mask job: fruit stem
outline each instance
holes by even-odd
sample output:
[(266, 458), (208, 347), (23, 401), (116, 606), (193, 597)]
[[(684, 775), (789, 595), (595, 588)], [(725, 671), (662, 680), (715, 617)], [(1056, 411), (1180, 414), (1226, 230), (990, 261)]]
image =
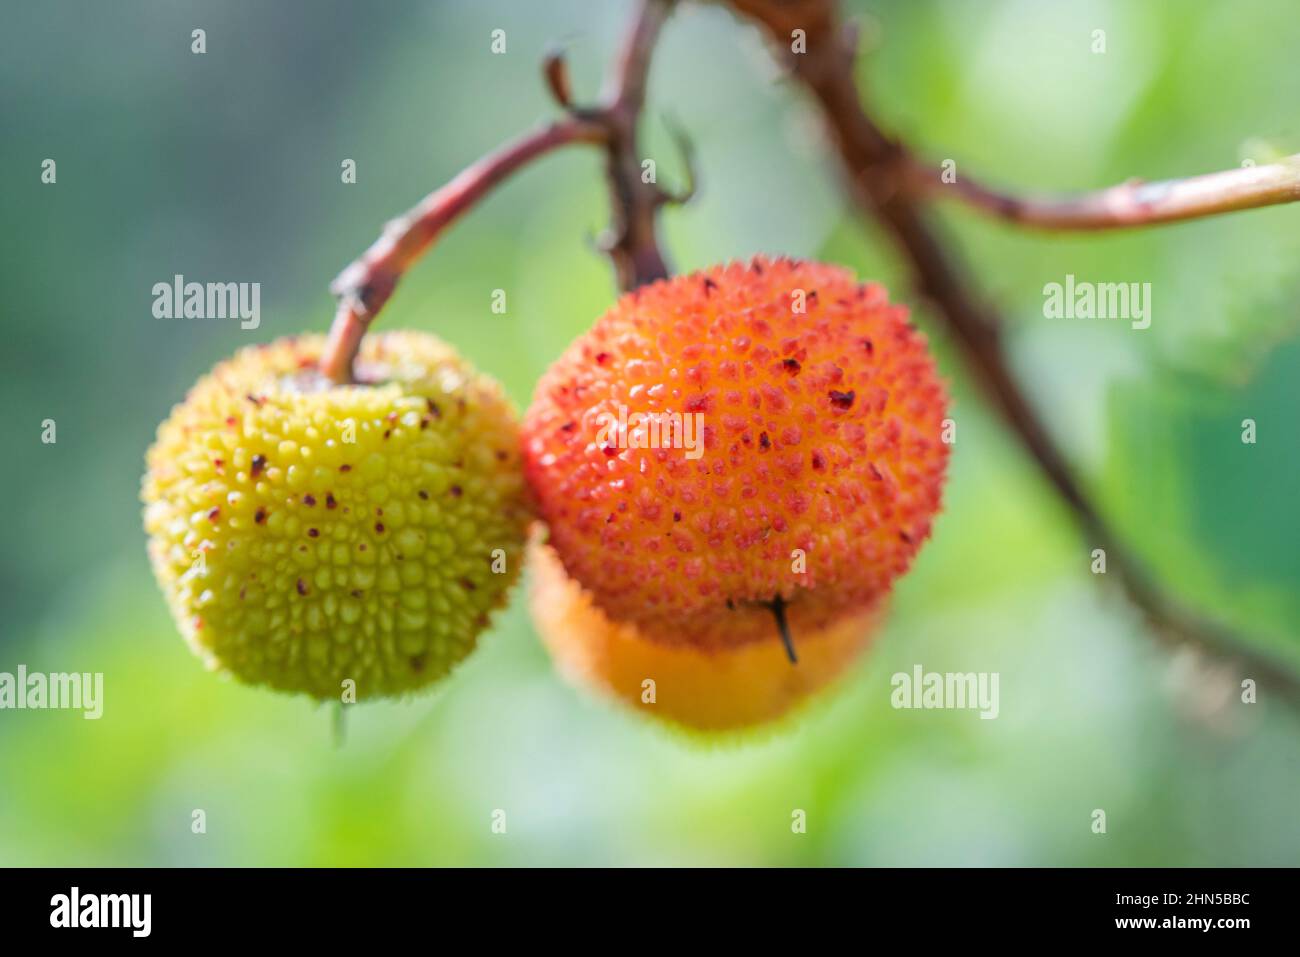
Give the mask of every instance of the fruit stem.
[(768, 605), (772, 612), (776, 622), (780, 636), (790, 663), (793, 665), (798, 663), (791, 632), (786, 614), (787, 605), (783, 597), (778, 593)]
[(604, 143), (606, 132), (600, 124), (574, 114), (525, 136), (476, 162), (406, 213), (386, 225), (380, 237), (359, 258), (343, 270), (330, 286), (339, 303), (319, 365), (322, 373), (336, 383), (353, 382), (353, 363), (368, 325), (386, 303), (402, 275), (447, 228), (502, 180), (538, 157), (569, 143)]
[(353, 382), (353, 365), (365, 332), (391, 295), (399, 279), (444, 230), (509, 175), (557, 147), (573, 144), (597, 145), (604, 150), (611, 202), (611, 225), (605, 245), (622, 291), (668, 276), (668, 269), (656, 241), (655, 212), (672, 197), (642, 178), (642, 158), (636, 142), (637, 123), (643, 109), (650, 58), (662, 26), (676, 0), (641, 0), (634, 14), (621, 52), (612, 67), (605, 102), (589, 109), (573, 106), (563, 57), (553, 52), (544, 61), (542, 74), (565, 116), (477, 161), (403, 215), (387, 224), (379, 239), (333, 281), (330, 288), (339, 303), (319, 364), (322, 374), (339, 385)]

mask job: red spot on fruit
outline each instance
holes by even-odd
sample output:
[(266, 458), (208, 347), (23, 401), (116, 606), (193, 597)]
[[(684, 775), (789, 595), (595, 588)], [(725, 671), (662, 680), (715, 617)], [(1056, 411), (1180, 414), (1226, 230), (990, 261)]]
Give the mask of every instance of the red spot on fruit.
[(303, 578), (298, 578), (296, 584), (296, 590), (300, 596), (304, 596), (308, 594), (308, 587)]
[(831, 390), (828, 394), (833, 406), (842, 410), (846, 410), (852, 407), (855, 398), (855, 394), (854, 390), (844, 391)]
[(257, 478), (264, 470), (267, 464), (267, 460), (265, 456), (260, 454), (255, 454), (252, 459), (250, 473), (253, 478)]

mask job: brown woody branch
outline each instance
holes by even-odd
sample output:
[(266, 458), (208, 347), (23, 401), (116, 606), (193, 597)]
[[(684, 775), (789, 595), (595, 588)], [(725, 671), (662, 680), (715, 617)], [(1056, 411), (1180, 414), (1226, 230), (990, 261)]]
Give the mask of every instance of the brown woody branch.
[(645, 101), (649, 60), (661, 28), (671, 10), (673, 0), (651, 0), (643, 4), (629, 32), (607, 85), (606, 99), (608, 106), (597, 112), (603, 117), (609, 136), (606, 146), (606, 171), (610, 194), (611, 224), (601, 244), (613, 261), (619, 286), (623, 291), (668, 276), (668, 268), (658, 246), (656, 231), (656, 213), (665, 196), (654, 183), (646, 182), (642, 175), (642, 160), (637, 148), (637, 126)]
[[(918, 290), (932, 302), (956, 340), (968, 364), (1019, 439), (1070, 508), (1092, 545), (1106, 548), (1109, 568), (1118, 574), (1126, 592), (1160, 638), (1240, 661), (1250, 673), (1300, 698), (1300, 683), (1293, 672), (1218, 625), (1200, 620), (1169, 597), (1157, 584), (1142, 562), (1128, 550), (1077, 479), (1067, 459), (1024, 394), (1002, 351), (999, 319), (972, 295), (952, 258), (929, 224), (912, 186), (918, 166), (904, 146), (884, 133), (865, 110), (853, 77), (853, 35), (842, 26), (833, 0), (731, 0), (731, 6), (766, 29), (790, 71), (802, 82), (823, 115), (854, 200), (863, 212), (886, 227), (909, 265)], [(1260, 205), (1290, 178), (1268, 167), (1185, 181), (1179, 188), (1166, 187), (1163, 201), (1148, 195), (1144, 214), (1151, 223)], [(992, 194), (968, 188), (965, 197), (1008, 218), (1038, 217), (1037, 225), (1062, 221), (1069, 203), (1048, 207), (992, 198)], [(1073, 200), (1073, 209), (1094, 209), (1091, 214), (1076, 213), (1075, 224), (1104, 215), (1106, 199)], [(790, 52), (793, 30), (806, 31), (806, 53)], [(1137, 220), (1115, 207), (1105, 216), (1129, 218), (1109, 225), (1135, 225)]]
[(915, 183), (934, 196), (952, 196), (989, 215), (1025, 226), (1039, 229), (1088, 231), (1162, 224), (1243, 210), (1300, 201), (1300, 154), (1270, 164), (1245, 167), (1181, 179), (1149, 182), (1134, 180), (1094, 192), (1057, 196), (1017, 196), (994, 191), (958, 173), (954, 183), (944, 184), (937, 173), (914, 166)]
[(387, 302), (402, 275), (452, 222), (516, 170), (558, 147), (574, 143), (604, 143), (606, 130), (599, 125), (571, 116), (527, 135), (472, 165), (405, 214), (387, 223), (379, 239), (339, 274), (330, 287), (339, 304), (320, 363), (321, 373), (338, 383), (351, 381), (353, 361), (368, 325)]
[(366, 329), (391, 296), (402, 275), (450, 225), (511, 174), (559, 147), (575, 144), (599, 145), (604, 149), (611, 200), (611, 227), (604, 245), (614, 264), (619, 286), (624, 290), (666, 276), (667, 268), (657, 244), (655, 214), (665, 197), (655, 184), (643, 182), (636, 133), (645, 98), (646, 83), (652, 49), (675, 0), (643, 0), (634, 17), (624, 47), (613, 68), (603, 104), (589, 109), (572, 106), (567, 71), (560, 55), (548, 56), (542, 69), (553, 98), (567, 111), (565, 117), (517, 140), (477, 162), (401, 216), (387, 224), (378, 240), (335, 278), (330, 287), (339, 304), (320, 361), (321, 372), (335, 382), (351, 382), (353, 363)]

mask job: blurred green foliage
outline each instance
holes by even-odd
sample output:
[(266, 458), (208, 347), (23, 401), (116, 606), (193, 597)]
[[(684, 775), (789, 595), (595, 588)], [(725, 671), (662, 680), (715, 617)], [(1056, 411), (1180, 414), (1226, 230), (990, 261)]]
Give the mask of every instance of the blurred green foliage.
[[(945, 511), (914, 572), (899, 586), (889, 627), (842, 687), (789, 728), (716, 747), (694, 743), (572, 691), (555, 676), (517, 599), (472, 658), (437, 694), (352, 711), (346, 745), (331, 747), (328, 711), (209, 676), (183, 647), (148, 576), (137, 499), (142, 456), (158, 421), (200, 373), (240, 346), (329, 323), (328, 281), (395, 215), (483, 152), (551, 113), (536, 68), (552, 41), (566, 41), (579, 96), (593, 96), (629, 8), (625, 2), (198, 2), (8, 4), (0, 37), (0, 115), (4, 116), (2, 425), (5, 450), (0, 541), (0, 667), (105, 672), (105, 717), (96, 723), (67, 712), (0, 712), (0, 864), (1295, 864), (1300, 857), (1298, 715), (1264, 690), (1259, 705), (1228, 704), (1206, 717), (1206, 692), (1152, 643), (1120, 596), (1088, 572), (1090, 545), (986, 407), (928, 314), (918, 310), (954, 386), (959, 433)], [(1117, 523), (1174, 592), (1300, 667), (1299, 208), (1285, 207), (1139, 233), (1070, 237), (1023, 233), (947, 206), (939, 215), (983, 294), (1007, 316), (1013, 361), (1060, 440)], [(850, 4), (866, 21), (860, 81), (885, 120), (925, 154), (1002, 186), (1072, 189), (1227, 168), (1257, 150), (1300, 151), (1295, 10), (1290, 1), (880, 2)], [(696, 145), (703, 189), (694, 204), (665, 212), (665, 242), (680, 270), (764, 251), (838, 260), (908, 296), (893, 249), (844, 209), (820, 134), (794, 89), (774, 76), (756, 33), (717, 8), (686, 5), (669, 25), (655, 60), (646, 141), (666, 181), (682, 175), (663, 116), (686, 128)], [(381, 322), (436, 331), (501, 380), (522, 407), (546, 364), (612, 300), (610, 270), (588, 243), (607, 217), (598, 156), (570, 150), (526, 171), (455, 228), (403, 282)], [(1001, 672), (1001, 717), (890, 709), (889, 676), (920, 662), (929, 670)], [(152, 318), (150, 287), (177, 273), (203, 281), (261, 281), (263, 327)], [(1064, 278), (1153, 283), (1153, 325), (1043, 319), (1042, 287)], [(58, 185), (39, 183), (43, 158), (57, 159)], [(57, 420), (57, 445), (39, 444), (42, 419)], [(1258, 420), (1258, 445), (1240, 443), (1244, 417)], [(507, 30), (507, 55), (488, 52), (492, 29)], [(358, 161), (358, 184), (340, 184), (342, 159)], [(808, 811), (808, 834), (791, 834), (791, 809)], [(489, 311), (494, 288), (508, 290), (508, 315)], [(1106, 809), (1108, 834), (1090, 832), (1092, 809)], [(488, 828), (495, 808), (509, 812), (506, 836)], [(207, 30), (207, 54), (189, 52), (194, 28)], [(206, 810), (207, 834), (191, 834), (192, 810)], [(1106, 30), (1106, 54), (1091, 53), (1093, 30)]]

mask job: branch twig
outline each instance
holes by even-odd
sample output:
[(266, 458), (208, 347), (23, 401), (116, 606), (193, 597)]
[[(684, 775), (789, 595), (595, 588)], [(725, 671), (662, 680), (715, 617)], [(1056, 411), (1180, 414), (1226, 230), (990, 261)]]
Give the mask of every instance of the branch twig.
[(958, 173), (955, 183), (943, 184), (937, 172), (914, 167), (915, 180), (930, 196), (950, 195), (987, 214), (1028, 227), (1051, 230), (1098, 230), (1154, 225), (1204, 217), (1242, 210), (1300, 201), (1300, 153), (1271, 164), (1240, 168), (1187, 178), (1150, 182), (1135, 180), (1095, 192), (1057, 196), (1015, 196), (992, 190)]
[(609, 80), (609, 92), (602, 106), (581, 109), (571, 105), (567, 72), (560, 55), (547, 56), (543, 69), (546, 84), (567, 116), (525, 136), (473, 164), (406, 213), (386, 225), (379, 239), (335, 278), (330, 288), (339, 303), (320, 362), (321, 373), (335, 382), (351, 382), (353, 362), (366, 329), (391, 296), (402, 275), (451, 224), (511, 174), (557, 148), (577, 143), (604, 146), (611, 199), (611, 228), (605, 247), (613, 260), (619, 285), (624, 290), (668, 275), (657, 244), (654, 213), (663, 200), (658, 186), (642, 181), (636, 134), (638, 120), (643, 107), (651, 52), (675, 0), (644, 0), (633, 20), (625, 45)]
[(513, 172), (560, 146), (576, 143), (602, 143), (606, 133), (601, 125), (570, 116), (524, 137), (473, 164), (404, 215), (387, 223), (380, 238), (332, 282), (331, 291), (340, 301), (320, 364), (322, 374), (336, 381), (350, 381), (352, 363), (366, 328), (389, 298), (402, 275), (450, 224)]
[(657, 185), (642, 178), (642, 160), (637, 151), (637, 124), (644, 106), (650, 57), (662, 26), (671, 10), (673, 0), (650, 1), (643, 4), (628, 35), (608, 84), (607, 107), (601, 110), (609, 134), (606, 153), (606, 171), (610, 194), (611, 226), (602, 240), (602, 247), (613, 260), (619, 287), (625, 291), (667, 276), (669, 270), (658, 246), (656, 231), (656, 212), (661, 203), (662, 194)]
[[(1147, 619), (1157, 638), (1241, 661), (1252, 674), (1300, 698), (1300, 679), (1289, 669), (1216, 624), (1200, 620), (1168, 597), (1143, 565), (1125, 546), (1076, 478), (1066, 458), (1021, 389), (1002, 351), (998, 318), (975, 300), (924, 217), (913, 189), (916, 164), (904, 146), (885, 135), (865, 109), (854, 82), (851, 34), (840, 25), (835, 0), (731, 0), (732, 7), (764, 27), (775, 43), (788, 52), (792, 29), (806, 32), (806, 53), (786, 55), (785, 64), (807, 89), (823, 114), (854, 199), (863, 212), (886, 227), (910, 266), (917, 289), (934, 304), (952, 332), (966, 360), (1020, 440), (1069, 507), (1093, 545), (1106, 548), (1109, 568), (1117, 574), (1128, 596)], [(1257, 200), (1285, 178), (1268, 166), (1187, 181), (1177, 190), (1166, 190), (1163, 206), (1147, 198), (1146, 215), (1151, 222), (1190, 217), (1196, 207), (1206, 214), (1265, 203), (1245, 201), (1252, 188)], [(1022, 216), (1040, 216), (1036, 225), (1048, 225), (1048, 209), (1064, 216), (1067, 206), (1043, 207), (992, 199), (993, 194), (968, 188), (965, 196), (1003, 215), (1012, 207)], [(1074, 201), (1077, 208), (1107, 209), (1105, 200)], [(1291, 181), (1300, 176), (1289, 164), (1278, 164), (1290, 170)]]

